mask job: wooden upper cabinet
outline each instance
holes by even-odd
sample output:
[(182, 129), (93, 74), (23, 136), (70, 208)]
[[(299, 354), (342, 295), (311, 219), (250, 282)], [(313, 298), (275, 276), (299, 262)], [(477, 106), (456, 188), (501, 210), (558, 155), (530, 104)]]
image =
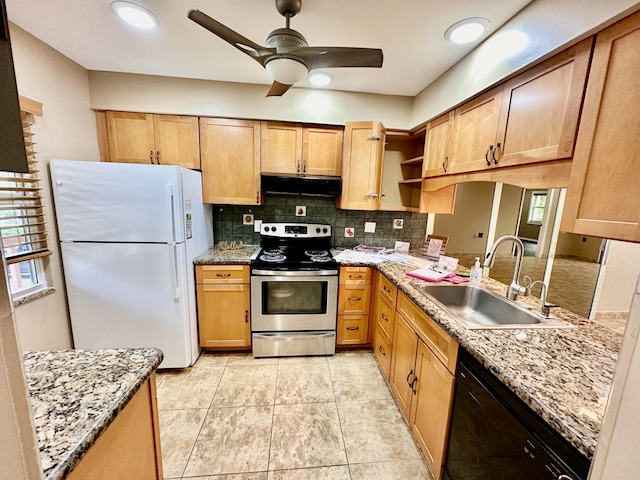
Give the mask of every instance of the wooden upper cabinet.
[(105, 114), (108, 144), (108, 154), (104, 156), (108, 161), (126, 163), (139, 163), (175, 165), (193, 169), (200, 169), (200, 160), (198, 118), (185, 116), (159, 115), (127, 112), (107, 111)]
[(455, 112), (451, 111), (431, 121), (427, 125), (424, 152), (424, 159), (422, 177), (428, 177), (448, 173), (449, 169), (451, 148), (451, 143)]
[(303, 175), (320, 176), (341, 176), (343, 130), (335, 127), (311, 127), (298, 124), (271, 122), (262, 122), (262, 139), (261, 172), (267, 174)]
[(502, 84), (462, 105), (455, 110), (454, 126), (450, 158), (449, 159), (450, 169), (449, 173), (462, 173), (484, 169), (491, 165), (493, 149), (494, 149), (502, 99)]
[(106, 111), (106, 120), (109, 149), (109, 161), (125, 163), (155, 163), (154, 123), (152, 114), (124, 112)]
[(261, 203), (260, 186), (260, 122), (239, 120), (204, 118), (200, 118), (203, 197), (205, 203), (228, 204), (257, 205)]
[(637, 139), (640, 128), (640, 90), (637, 85), (640, 72), (640, 15), (639, 12), (598, 33), (591, 66), (563, 216), (561, 230), (578, 234), (640, 242), (640, 210), (638, 206), (638, 180), (640, 176), (640, 144)]
[(200, 169), (200, 150), (198, 120), (197, 117), (167, 115), (153, 115), (154, 129), (154, 134), (156, 153), (156, 163), (166, 165), (175, 165), (191, 169)]
[(589, 38), (505, 83), (503, 90), (498, 132), (492, 157), (495, 166), (509, 166), (551, 160), (572, 158), (593, 42), (593, 38)]
[(364, 210), (378, 210), (380, 202), (381, 178), (382, 160), (384, 151), (385, 127), (379, 122), (352, 122), (345, 125), (344, 140), (342, 182), (342, 194), (338, 202), (338, 207), (343, 209)]

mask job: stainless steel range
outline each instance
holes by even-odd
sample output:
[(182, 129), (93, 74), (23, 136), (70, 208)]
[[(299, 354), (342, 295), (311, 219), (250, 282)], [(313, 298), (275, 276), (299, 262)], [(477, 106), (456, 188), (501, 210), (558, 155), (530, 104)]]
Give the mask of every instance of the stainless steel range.
[(252, 350), (255, 357), (295, 356), (302, 355), (331, 355), (335, 352), (339, 264), (333, 258), (330, 252), (331, 236), (331, 225), (291, 223), (263, 223), (261, 227), (261, 250), (251, 264), (251, 308)]

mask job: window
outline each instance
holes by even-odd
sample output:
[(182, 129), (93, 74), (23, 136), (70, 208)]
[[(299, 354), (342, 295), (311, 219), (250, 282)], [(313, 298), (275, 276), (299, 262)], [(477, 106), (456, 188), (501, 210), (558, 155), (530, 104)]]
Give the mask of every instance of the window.
[(543, 220), (547, 199), (548, 191), (534, 191), (533, 190), (529, 207), (528, 224), (541, 225)]
[[(42, 258), (51, 254), (48, 249), (41, 194), (31, 125), (35, 124), (35, 116), (38, 112), (38, 105), (41, 113), (41, 105), (21, 97), (22, 124), (29, 169), (29, 173), (0, 172), (0, 231), (5, 259), (6, 259), (10, 290), (14, 298), (23, 296), (46, 286)], [(23, 107), (25, 100), (28, 107)]]

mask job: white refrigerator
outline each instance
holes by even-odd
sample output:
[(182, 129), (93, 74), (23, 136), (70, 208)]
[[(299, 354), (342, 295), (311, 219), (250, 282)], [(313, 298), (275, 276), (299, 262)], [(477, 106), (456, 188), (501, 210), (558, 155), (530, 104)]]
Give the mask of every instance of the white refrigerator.
[(193, 364), (199, 353), (193, 259), (214, 245), (211, 206), (202, 203), (201, 173), (174, 166), (77, 161), (54, 159), (50, 163), (50, 172), (74, 344), (77, 349), (156, 347), (164, 351), (164, 359), (159, 368), (184, 368)]

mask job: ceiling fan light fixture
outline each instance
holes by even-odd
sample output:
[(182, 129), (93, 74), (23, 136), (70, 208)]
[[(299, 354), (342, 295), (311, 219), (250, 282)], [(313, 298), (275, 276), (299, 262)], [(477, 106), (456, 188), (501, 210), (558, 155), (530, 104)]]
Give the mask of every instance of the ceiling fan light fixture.
[(282, 84), (288, 85), (292, 85), (304, 79), (308, 72), (306, 65), (296, 60), (283, 57), (280, 57), (269, 60), (264, 67), (272, 79)]
[(473, 17), (457, 22), (447, 29), (445, 33), (445, 38), (453, 43), (460, 44), (464, 44), (472, 42), (481, 37), (486, 30), (490, 23), (487, 19), (479, 17)]
[(111, 7), (121, 19), (128, 24), (141, 29), (153, 29), (157, 24), (157, 18), (152, 12), (141, 6), (127, 1), (118, 1), (111, 2)]
[(333, 79), (333, 76), (327, 73), (323, 72), (313, 72), (309, 77), (309, 82), (316, 86), (322, 87), (327, 85), (331, 83)]

